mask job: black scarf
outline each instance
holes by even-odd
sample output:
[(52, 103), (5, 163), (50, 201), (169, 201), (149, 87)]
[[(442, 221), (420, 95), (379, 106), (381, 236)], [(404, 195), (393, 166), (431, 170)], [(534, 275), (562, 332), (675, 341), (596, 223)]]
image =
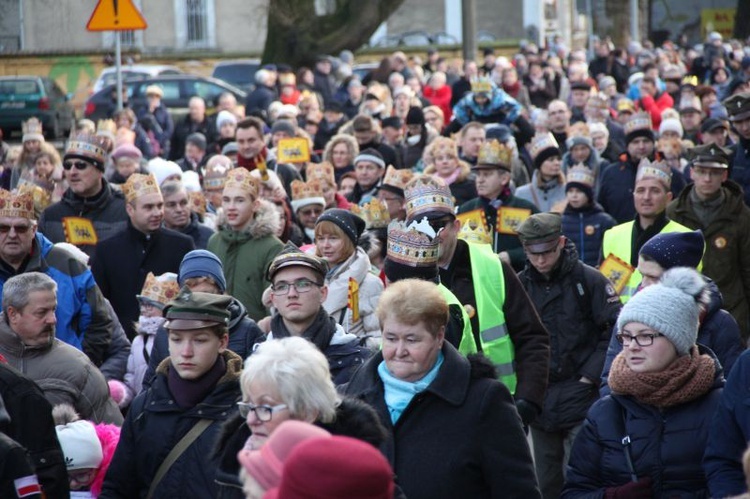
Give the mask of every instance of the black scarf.
[[(312, 324), (300, 336), (312, 342), (322, 353), (327, 349), (336, 330), (336, 321), (328, 315), (325, 309), (321, 307)], [(286, 327), (280, 314), (276, 314), (272, 319), (271, 326), (271, 330), (274, 338), (278, 339), (293, 336)]]
[(212, 368), (199, 378), (194, 380), (186, 380), (181, 378), (174, 367), (170, 366), (168, 373), (168, 386), (170, 391), (179, 407), (186, 409), (192, 408), (202, 401), (212, 392), (219, 381), (226, 372), (226, 363), (223, 356), (219, 355), (215, 363)]

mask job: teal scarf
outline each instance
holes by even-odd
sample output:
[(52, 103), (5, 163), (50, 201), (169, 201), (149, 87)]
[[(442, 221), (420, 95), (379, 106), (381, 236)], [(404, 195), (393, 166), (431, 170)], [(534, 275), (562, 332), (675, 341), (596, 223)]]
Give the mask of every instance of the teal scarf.
[(384, 385), (384, 394), (385, 402), (390, 414), (392, 422), (394, 426), (415, 395), (427, 389), (437, 376), (439, 370), (444, 360), (443, 352), (439, 352), (434, 366), (424, 377), (415, 382), (410, 382), (401, 380), (393, 376), (387, 368), (384, 360), (378, 365), (378, 373)]

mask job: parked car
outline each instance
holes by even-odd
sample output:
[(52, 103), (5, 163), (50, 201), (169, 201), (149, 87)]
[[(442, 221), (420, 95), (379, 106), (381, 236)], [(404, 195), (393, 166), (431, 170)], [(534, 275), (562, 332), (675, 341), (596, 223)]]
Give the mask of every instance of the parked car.
[(220, 79), (249, 93), (255, 87), (255, 73), (260, 67), (260, 59), (239, 59), (237, 60), (229, 60), (217, 62), (214, 67), (212, 77)]
[(379, 62), (369, 62), (363, 63), (355, 64), (352, 69), (354, 75), (356, 75), (360, 81), (364, 80), (365, 76), (379, 67)]
[(22, 122), (32, 117), (37, 117), (42, 123), (45, 135), (50, 138), (56, 138), (68, 134), (76, 121), (75, 110), (70, 102), (71, 94), (65, 94), (55, 81), (47, 77), (31, 76), (8, 76), (0, 78), (0, 127), (5, 137), (10, 137), (11, 133), (22, 129)]
[[(150, 78), (165, 75), (183, 74), (182, 70), (175, 66), (162, 65), (136, 64), (134, 65), (125, 65), (121, 66), (121, 72), (123, 81), (127, 79), (133, 80)], [(116, 67), (108, 67), (103, 69), (92, 88), (91, 94), (96, 93), (106, 86), (116, 84)]]
[[(175, 121), (182, 119), (188, 112), (189, 99), (194, 96), (201, 96), (206, 102), (208, 114), (213, 113), (219, 96), (225, 92), (232, 92), (240, 103), (245, 101), (246, 92), (223, 81), (213, 78), (187, 74), (178, 74), (145, 79), (126, 80), (122, 83), (127, 90), (128, 100), (128, 105), (137, 112), (148, 104), (145, 93), (147, 86), (154, 85), (161, 87), (163, 94), (162, 101), (166, 106)], [(85, 117), (94, 120), (105, 119), (111, 116), (115, 110), (116, 90), (116, 85), (109, 85), (90, 97), (86, 102), (84, 113)]]

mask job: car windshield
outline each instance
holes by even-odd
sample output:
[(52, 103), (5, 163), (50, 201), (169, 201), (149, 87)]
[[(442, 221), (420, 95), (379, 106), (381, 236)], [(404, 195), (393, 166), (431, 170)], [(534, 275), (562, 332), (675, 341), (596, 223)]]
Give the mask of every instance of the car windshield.
[(213, 77), (235, 84), (252, 82), (255, 74), (259, 66), (258, 64), (229, 64), (215, 67)]
[(0, 81), (0, 97), (5, 96), (26, 96), (39, 94), (38, 84), (36, 80), (6, 80), (4, 81)]
[[(144, 79), (148, 77), (148, 74), (139, 72), (123, 70), (121, 71), (123, 80), (128, 79)], [(116, 72), (111, 72), (103, 75), (102, 80), (102, 87), (114, 84), (116, 83)]]

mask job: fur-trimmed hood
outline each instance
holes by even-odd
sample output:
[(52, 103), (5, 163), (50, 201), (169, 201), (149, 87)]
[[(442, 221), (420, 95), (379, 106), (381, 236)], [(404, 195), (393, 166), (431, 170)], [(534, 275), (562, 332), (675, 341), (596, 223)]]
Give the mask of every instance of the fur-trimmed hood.
[[(463, 182), (468, 179), (471, 173), (471, 168), (469, 164), (465, 161), (459, 159), (459, 166), (460, 172), (458, 176), (455, 181), (457, 183)], [(435, 175), (435, 168), (434, 164), (429, 164), (424, 170), (424, 174)]]
[[(270, 235), (276, 235), (277, 231), (281, 228), (281, 222), (279, 214), (275, 207), (270, 201), (263, 199), (258, 199), (258, 207), (255, 213), (252, 222), (242, 231), (254, 239), (261, 238)], [(223, 209), (217, 212), (217, 226), (220, 227), (220, 232), (232, 230), (226, 224), (226, 216)]]

